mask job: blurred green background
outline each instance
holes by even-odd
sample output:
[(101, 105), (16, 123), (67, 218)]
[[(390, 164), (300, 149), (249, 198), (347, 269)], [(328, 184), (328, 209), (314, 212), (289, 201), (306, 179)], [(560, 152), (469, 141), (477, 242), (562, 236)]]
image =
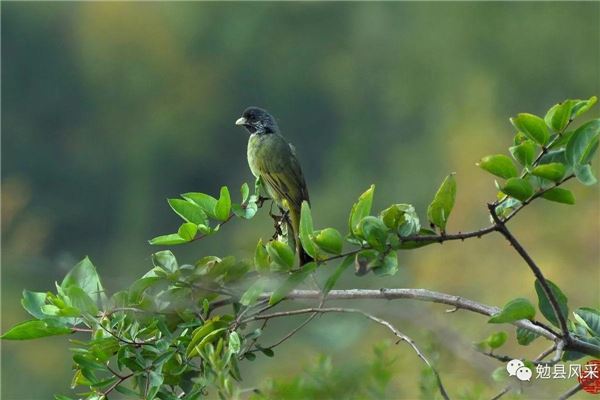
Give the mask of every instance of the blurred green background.
[[(376, 210), (395, 202), (414, 203), (421, 216), (445, 174), (457, 172), (458, 198), (448, 231), (475, 229), (488, 223), (484, 204), (495, 196), (493, 178), (473, 165), (483, 155), (506, 151), (514, 132), (507, 119), (518, 112), (544, 113), (551, 105), (566, 98), (585, 98), (600, 93), (599, 3), (35, 3), (2, 2), (2, 330), (27, 317), (19, 302), (21, 289), (49, 290), (76, 261), (89, 254), (112, 292), (120, 290), (151, 267), (149, 238), (176, 230), (178, 222), (164, 200), (191, 190), (217, 194), (221, 184), (236, 188), (245, 181), (252, 182), (245, 155), (247, 134), (232, 124), (247, 105), (264, 106), (276, 116), (285, 136), (295, 144), (308, 181), (316, 225), (344, 228), (351, 204), (372, 183), (376, 183)], [(500, 305), (517, 296), (535, 300), (532, 274), (501, 237), (487, 238), (400, 253), (401, 272), (386, 278), (344, 276), (340, 287), (423, 287)], [(510, 224), (546, 274), (568, 294), (571, 307), (599, 305), (599, 191), (570, 183), (578, 201), (574, 207), (539, 202)], [(389, 319), (433, 354), (450, 394), (477, 393), (489, 398), (504, 386), (492, 381), (489, 373), (502, 364), (474, 352), (470, 346), (500, 327), (487, 325), (484, 317), (464, 312), (446, 314), (443, 306), (406, 301), (354, 303)], [(244, 387), (260, 386), (266, 377), (294, 377), (324, 352), (332, 356), (333, 364), (347, 368), (372, 356), (373, 344), (389, 336), (386, 331), (357, 317), (325, 316), (310, 324), (294, 339), (281, 346), (274, 359), (264, 357), (244, 366)], [(65, 337), (24, 343), (2, 342), (2, 397), (6, 399), (49, 399), (52, 393), (67, 393), (70, 380), (70, 358)], [(254, 221), (230, 223), (220, 235), (174, 250), (181, 261), (190, 262), (206, 254), (250, 256), (259, 237), (270, 237), (273, 225), (264, 211)], [(395, 359), (392, 398), (417, 398), (421, 364), (408, 345), (400, 344), (387, 349)], [(576, 383), (571, 379), (527, 387), (528, 398), (550, 398)], [(547, 345), (540, 340), (528, 347), (508, 346), (503, 352), (532, 359)], [(264, 344), (272, 343), (293, 326), (292, 320), (274, 322)], [(515, 330), (502, 325), (513, 340)]]

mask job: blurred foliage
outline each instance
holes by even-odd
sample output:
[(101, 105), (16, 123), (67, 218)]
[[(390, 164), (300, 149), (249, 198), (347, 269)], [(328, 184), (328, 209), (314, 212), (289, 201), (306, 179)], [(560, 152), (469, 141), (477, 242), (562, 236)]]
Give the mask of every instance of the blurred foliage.
[[(316, 220), (343, 229), (351, 200), (369, 181), (378, 184), (380, 205), (406, 200), (422, 211), (433, 195), (431, 183), (452, 171), (473, 184), (470, 193), (458, 194), (450, 229), (481, 226), (487, 218), (480, 199), (494, 196), (486, 176), (472, 167), (480, 155), (495, 151), (511, 137), (505, 118), (525, 106), (537, 113), (563, 97), (599, 93), (597, 27), (600, 23), (597, 3), (489, 4), (459, 3), (436, 4), (164, 3), (2, 3), (2, 324), (7, 326), (23, 319), (17, 299), (23, 286), (44, 292), (86, 253), (93, 257), (112, 292), (119, 289), (151, 264), (145, 239), (177, 228), (164, 209), (164, 199), (191, 188), (216, 194), (221, 183), (234, 187), (250, 175), (245, 160), (245, 137), (233, 128), (233, 121), (247, 104), (262, 105), (274, 112), (287, 138), (295, 144), (307, 178)], [(459, 246), (429, 247), (399, 260), (404, 267), (394, 278), (364, 280), (366, 286), (428, 287), (496, 304), (530, 293), (533, 280), (518, 258), (506, 257), (501, 237)], [(591, 191), (574, 189), (578, 210), (572, 214), (557, 211), (564, 206), (550, 204), (528, 211), (515, 225), (549, 277), (569, 294), (573, 308), (597, 301), (598, 280), (584, 278), (597, 276), (598, 251), (598, 196)], [(6, 398), (44, 398), (63, 389), (71, 364), (60, 357), (66, 347), (53, 339), (24, 346), (3, 343), (2, 396)], [(443, 348), (443, 357), (454, 363), (448, 385), (451, 389), (468, 385), (495, 364), (470, 351), (468, 342), (483, 338), (477, 317), (438, 313), (439, 307), (408, 303), (377, 308), (403, 322), (418, 341), (424, 330), (474, 332), (466, 344), (457, 339)], [(270, 358), (248, 371), (249, 383), (270, 376), (297, 374), (315, 350), (341, 354), (371, 345), (348, 332), (363, 329), (351, 324), (333, 339), (316, 325), (299, 338), (301, 346), (286, 345), (293, 355), (269, 371)], [(257, 233), (269, 237), (271, 223), (265, 216), (260, 225), (229, 226), (234, 251), (244, 254), (254, 250)], [(222, 244), (212, 239), (182, 251), (179, 257), (193, 259), (201, 252), (222, 253)], [(411, 359), (397, 364), (406, 379), (414, 378)], [(549, 392), (570, 386), (571, 382), (555, 382)], [(541, 349), (533, 344), (526, 356), (535, 356)], [(551, 229), (542, 214), (553, 213)], [(501, 283), (506, 291), (490, 290)], [(458, 270), (469, 279), (457, 279)]]

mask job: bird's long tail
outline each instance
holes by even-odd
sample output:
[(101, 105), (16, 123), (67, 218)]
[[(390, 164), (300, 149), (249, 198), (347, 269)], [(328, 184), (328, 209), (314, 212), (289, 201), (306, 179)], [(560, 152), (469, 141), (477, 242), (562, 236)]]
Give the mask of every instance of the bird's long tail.
[(290, 209), (289, 215), (291, 224), (288, 224), (288, 235), (291, 231), (294, 237), (296, 252), (299, 256), (300, 266), (302, 266), (314, 260), (312, 257), (306, 253), (302, 246), (299, 236), (300, 210)]

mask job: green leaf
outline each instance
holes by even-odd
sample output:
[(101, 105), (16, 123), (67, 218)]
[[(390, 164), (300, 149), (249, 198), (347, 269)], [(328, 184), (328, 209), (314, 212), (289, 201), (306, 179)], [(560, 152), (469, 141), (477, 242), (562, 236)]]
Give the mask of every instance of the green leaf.
[(207, 194), (201, 193), (192, 192), (186, 193), (180, 196), (189, 201), (198, 205), (204, 212), (204, 213), (212, 218), (217, 219), (214, 212), (217, 203), (217, 199)]
[(256, 270), (261, 274), (269, 272), (270, 268), (270, 264), (268, 252), (263, 244), (262, 239), (260, 239), (257, 245), (254, 256), (254, 262)]
[(45, 321), (37, 320), (30, 320), (18, 324), (14, 326), (2, 335), (0, 339), (9, 340), (27, 340), (40, 338), (50, 336), (69, 334), (72, 333), (72, 329), (66, 326), (52, 325)]
[(64, 278), (60, 286), (64, 290), (71, 286), (75, 286), (79, 287), (90, 296), (90, 297), (97, 305), (101, 301), (106, 301), (106, 296), (102, 285), (100, 279), (94, 266), (88, 257), (86, 257), (76, 265), (73, 268)]
[(353, 206), (350, 213), (349, 222), (349, 229), (350, 233), (357, 234), (360, 222), (367, 216), (370, 214), (371, 210), (375, 185), (371, 185), (371, 186), (368, 190), (361, 194), (357, 202)]
[[(535, 284), (535, 288), (538, 298), (538, 305), (539, 309), (546, 319), (555, 326), (559, 326), (558, 320), (554, 313), (552, 306), (539, 281), (536, 278)], [(567, 298), (557, 285), (556, 286), (552, 281), (546, 280), (558, 303), (560, 311), (566, 321), (568, 318), (568, 309)]]
[(545, 192), (542, 196), (543, 198), (548, 200), (565, 204), (575, 204), (575, 199), (571, 191), (567, 189), (561, 188), (552, 188)]
[(326, 228), (318, 232), (315, 232), (314, 239), (315, 244), (321, 249), (329, 253), (338, 255), (341, 253), (343, 245), (343, 239), (340, 233), (336, 229), (332, 228)]
[(501, 332), (496, 332), (492, 334), (485, 339), (485, 343), (492, 349), (496, 349), (501, 347), (506, 341), (508, 336), (506, 332), (500, 331)]
[(292, 268), (295, 259), (293, 250), (285, 243), (278, 241), (274, 240), (267, 243), (266, 248), (267, 252), (274, 263), (278, 265), (281, 269), (280, 270), (286, 271)]
[(506, 179), (516, 177), (518, 173), (516, 168), (510, 158), (506, 156), (501, 154), (495, 155), (490, 155), (483, 158), (481, 160), (477, 165), (481, 168), (496, 176)]
[(355, 274), (358, 276), (362, 276), (368, 273), (370, 270), (380, 266), (381, 264), (381, 260), (377, 251), (368, 249), (366, 250), (362, 250), (356, 254), (355, 259)]
[(559, 104), (557, 104), (550, 108), (544, 119), (547, 125), (553, 129), (557, 132), (561, 132), (568, 124), (570, 119), (572, 110), (574, 103), (572, 100), (567, 100)]
[(574, 168), (574, 172), (576, 177), (579, 181), (585, 185), (590, 186), (596, 184), (597, 180), (593, 173), (591, 166), (588, 164), (583, 165), (579, 165)]
[(418, 233), (420, 229), (420, 222), (417, 214), (413, 206), (409, 204), (394, 204), (381, 212), (380, 217), (387, 227), (394, 230), (401, 236), (409, 236)]
[(566, 146), (566, 158), (568, 163), (572, 166), (582, 165), (590, 162), (594, 154), (597, 149), (600, 135), (600, 119), (595, 119), (581, 126), (574, 132)]
[(521, 178), (511, 178), (506, 181), (506, 184), (500, 189), (503, 193), (519, 200), (524, 201), (528, 199), (532, 196), (534, 192), (532, 187), (530, 183), (526, 180)]
[(574, 312), (584, 321), (591, 332), (590, 333), (596, 337), (600, 337), (600, 311), (596, 309), (585, 307), (579, 308)]
[(544, 164), (536, 166), (532, 171), (532, 174), (555, 182), (559, 182), (565, 174), (566, 168), (562, 163), (547, 163), (549, 164)]
[(597, 101), (597, 97), (596, 96), (592, 96), (587, 100), (576, 100), (574, 101), (575, 103), (572, 108), (571, 117), (573, 119), (586, 112), (593, 106), (595, 105)]
[(488, 321), (488, 323), (508, 323), (523, 319), (533, 319), (535, 316), (535, 309), (529, 300), (522, 298), (517, 298), (507, 303), (500, 312), (492, 316)]
[(240, 303), (245, 306), (253, 305), (263, 292), (266, 286), (266, 281), (263, 279), (258, 279), (245, 291), (240, 300)]
[(222, 186), (220, 192), (220, 197), (215, 206), (214, 213), (217, 220), (224, 221), (229, 218), (231, 211), (231, 202), (229, 190), (226, 186)]
[(398, 263), (397, 254), (395, 251), (391, 251), (383, 257), (383, 261), (382, 261), (381, 265), (374, 268), (373, 269), (374, 274), (378, 276), (391, 276), (396, 274), (398, 270)]
[(148, 242), (152, 245), (161, 245), (165, 246), (182, 244), (190, 241), (182, 237), (177, 233), (173, 233), (175, 234), (171, 234), (159, 236), (152, 239)]
[(242, 185), (240, 190), (242, 198), (242, 203), (244, 203), (248, 200), (249, 194), (249, 186), (248, 184), (244, 182)]
[(187, 222), (188, 223), (183, 223), (180, 227), (178, 231), (178, 235), (182, 238), (188, 242), (193, 240), (194, 239), (196, 235), (198, 230), (198, 226), (196, 224)]
[(229, 347), (234, 354), (238, 354), (240, 352), (241, 348), (241, 341), (239, 335), (235, 331), (230, 333), (229, 338)]
[(150, 370), (148, 373), (149, 383), (147, 392), (145, 398), (147, 400), (153, 400), (158, 393), (163, 383), (164, 379), (164, 375), (153, 370)]
[(517, 341), (520, 345), (524, 345), (524, 346), (528, 345), (532, 342), (537, 338), (539, 337), (539, 335), (527, 329), (519, 327), (518, 326), (516, 330), (517, 334)]
[(311, 211), (308, 202), (303, 201), (301, 207), (301, 212), (299, 230), (299, 235), (300, 241), (304, 250), (314, 259), (317, 255), (317, 251), (311, 237), (313, 234), (313, 225)]
[(162, 268), (167, 271), (171, 272), (175, 272), (178, 268), (178, 264), (176, 258), (173, 253), (169, 250), (165, 250), (157, 252), (152, 255), (152, 261), (154, 266)]
[(354, 260), (354, 256), (350, 255), (345, 257), (345, 258), (336, 268), (334, 272), (330, 275), (325, 284), (323, 290), (325, 295), (334, 287), (336, 282), (341, 276), (346, 269), (352, 264)]
[(427, 211), (427, 216), (429, 221), (436, 226), (440, 228), (441, 231), (445, 231), (446, 225), (451, 212), (454, 206), (456, 195), (456, 182), (453, 174), (449, 174), (445, 179), (435, 195), (433, 200), (429, 205)]
[(550, 135), (547, 126), (543, 119), (535, 115), (526, 113), (520, 113), (514, 118), (509, 119), (516, 129), (523, 133), (529, 138), (542, 146), (547, 143)]
[(361, 236), (374, 248), (382, 251), (385, 247), (387, 239), (388, 228), (385, 225), (379, 218), (372, 216), (367, 216), (360, 222), (357, 234)]
[(248, 219), (252, 219), (256, 214), (258, 210), (258, 205), (254, 202), (250, 202), (243, 205), (244, 206), (237, 204), (233, 203), (231, 209), (233, 213), (237, 216), (241, 218)]
[(317, 265), (315, 262), (311, 262), (304, 265), (301, 270), (295, 272), (290, 275), (273, 293), (270, 298), (269, 303), (270, 305), (274, 305), (282, 300), (296, 287), (300, 284), (316, 269)]
[(42, 311), (42, 308), (46, 303), (47, 292), (35, 292), (24, 290), (22, 300), (21, 298), (21, 303), (24, 309), (30, 314), (34, 317), (38, 319), (43, 319), (47, 317)]
[(174, 212), (187, 222), (193, 223), (197, 225), (208, 225), (206, 213), (202, 210), (198, 204), (188, 201), (180, 199), (168, 199), (168, 202)]
[(510, 147), (509, 150), (511, 154), (521, 165), (526, 166), (530, 166), (533, 162), (535, 158), (535, 153), (537, 146), (532, 140), (526, 140), (521, 143), (517, 145)]
[(95, 303), (86, 292), (82, 289), (76, 286), (69, 286), (65, 292), (70, 300), (73, 307), (78, 309), (82, 313), (86, 313), (95, 316), (98, 314), (98, 309)]

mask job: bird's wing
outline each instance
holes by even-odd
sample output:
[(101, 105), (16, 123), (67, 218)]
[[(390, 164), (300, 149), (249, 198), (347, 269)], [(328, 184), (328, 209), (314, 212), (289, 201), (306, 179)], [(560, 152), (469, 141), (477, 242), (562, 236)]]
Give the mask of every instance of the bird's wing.
[(299, 163), (291, 147), (285, 141), (282, 137), (278, 137), (268, 157), (262, 157), (257, 163), (257, 168), (263, 181), (283, 200), (288, 200), (289, 206), (299, 209), (303, 200), (309, 201), (308, 192), (302, 171)]

